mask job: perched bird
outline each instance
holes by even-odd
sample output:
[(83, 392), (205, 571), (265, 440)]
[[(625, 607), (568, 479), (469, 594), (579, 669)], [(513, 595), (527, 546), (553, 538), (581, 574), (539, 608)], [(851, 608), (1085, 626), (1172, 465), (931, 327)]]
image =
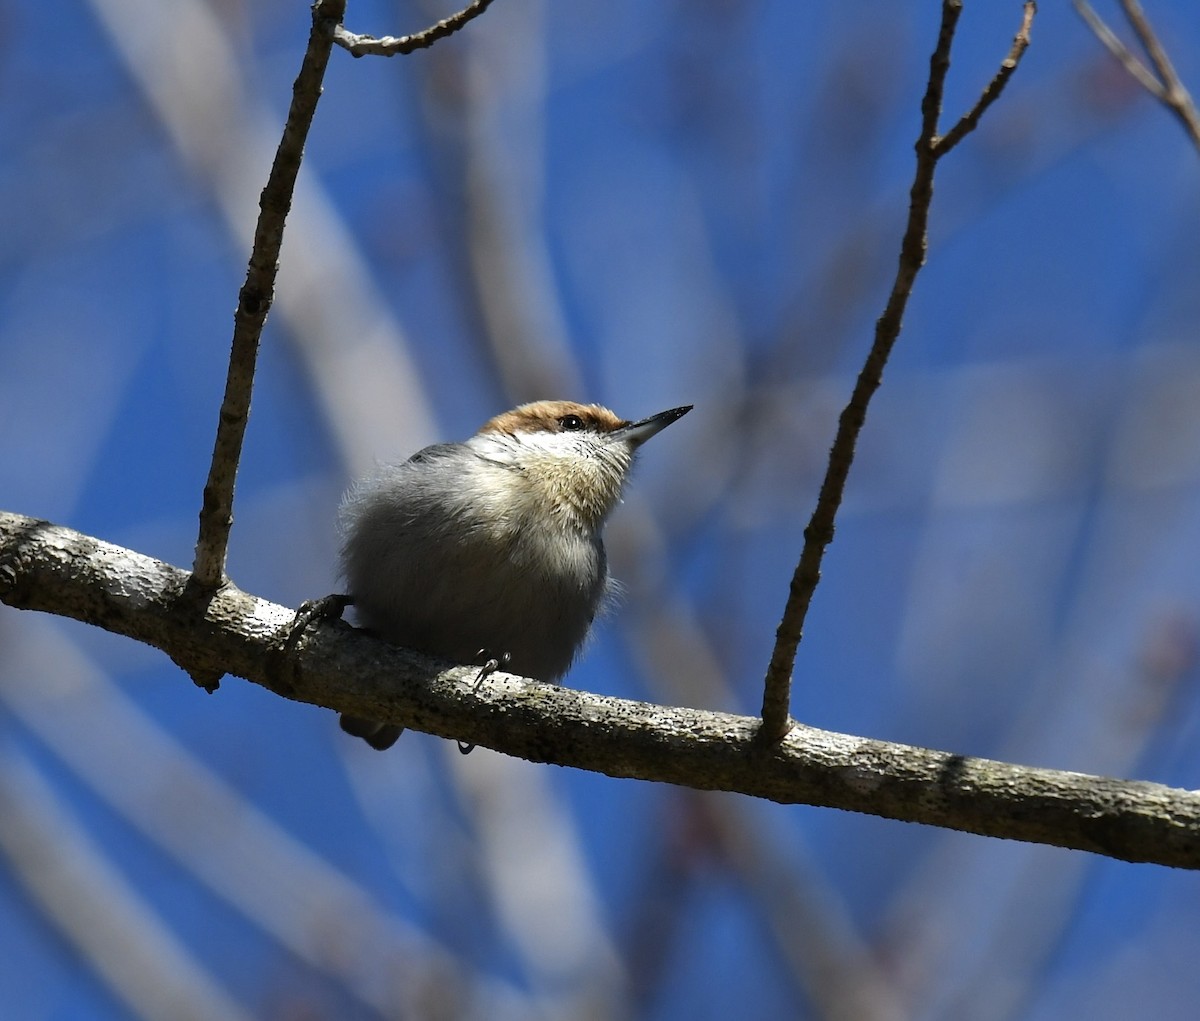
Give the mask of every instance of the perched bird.
[[(467, 442), (428, 446), (403, 463), (382, 467), (350, 488), (341, 506), (341, 568), (361, 626), (389, 642), (459, 663), (499, 659), (514, 673), (553, 683), (566, 673), (583, 643), (608, 587), (607, 559), (601, 533), (606, 518), (615, 507), (639, 446), (692, 409), (687, 405), (632, 423), (602, 406), (540, 400), (493, 417)], [(342, 715), (341, 728), (381, 750), (393, 745), (403, 728)]]

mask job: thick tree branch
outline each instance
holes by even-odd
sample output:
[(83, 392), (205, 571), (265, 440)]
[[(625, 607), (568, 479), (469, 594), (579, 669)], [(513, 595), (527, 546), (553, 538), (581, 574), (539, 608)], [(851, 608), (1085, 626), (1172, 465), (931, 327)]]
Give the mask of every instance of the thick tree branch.
[(473, 691), (474, 667), (437, 668), (439, 664), (368, 637), (341, 623), (322, 626), (302, 638), (289, 654), (282, 651), (294, 612), (227, 586), (214, 592), (195, 589), (186, 571), (51, 523), (0, 511), (0, 600), (13, 606), (72, 617), (160, 648), (188, 672), (221, 671), (243, 677), (290, 698), (486, 746), (511, 755), (624, 777), (742, 793), (783, 803), (814, 804), (982, 834), (1087, 850), (1121, 859), (1200, 869), (1200, 794), (1153, 784), (1013, 765), (796, 726), (779, 744), (761, 742), (757, 718), (622, 700), (498, 673)]
[(439, 40), (454, 33), (485, 11), (493, 0), (474, 0), (462, 10), (415, 34), (398, 37), (388, 36), (377, 38), (369, 35), (352, 33), (339, 24), (334, 33), (334, 41), (356, 57), (367, 55), (391, 56), (410, 53), (416, 50), (429, 47)]
[(806, 616), (820, 578), (823, 556), (834, 535), (836, 518), (871, 399), (882, 382), (882, 374), (902, 327), (904, 313), (917, 275), (924, 263), (935, 169), (939, 159), (976, 127), (983, 112), (1000, 94), (1028, 46), (1030, 25), (1037, 6), (1030, 0), (1024, 6), (1022, 22), (1010, 53), (975, 105), (943, 139), (938, 137), (938, 124), (954, 35), (962, 7), (961, 0), (944, 0), (938, 40), (930, 60), (930, 71), (926, 91), (921, 103), (922, 123), (916, 146), (916, 168), (910, 194), (909, 216), (902, 242), (896, 276), (885, 310), (877, 321), (874, 341), (839, 421), (815, 509), (804, 532), (804, 546), (790, 584), (788, 599), (776, 635), (776, 643), (765, 675), (762, 709), (763, 738), (778, 741), (791, 727), (790, 709), (792, 676)]
[[(344, 16), (345, 0), (318, 0), (313, 6), (313, 24), (301, 70), (294, 84), (292, 102), (266, 186), (260, 198), (260, 209), (246, 279), (239, 294), (231, 353), (209, 475), (204, 490), (194, 564), (195, 584), (211, 589), (224, 582), (226, 554), (231, 527), (234, 488), (250, 406), (259, 342), (273, 298), (283, 234), (307, 137), (321, 92), (335, 28)], [(217, 678), (195, 679), (206, 686), (216, 683)]]

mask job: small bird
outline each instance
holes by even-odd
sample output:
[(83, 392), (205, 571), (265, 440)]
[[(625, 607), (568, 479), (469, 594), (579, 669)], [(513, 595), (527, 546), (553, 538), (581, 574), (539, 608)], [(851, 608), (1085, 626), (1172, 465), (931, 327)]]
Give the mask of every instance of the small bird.
[[(690, 404), (630, 423), (602, 406), (539, 400), (494, 417), (466, 442), (427, 446), (403, 463), (381, 467), (351, 487), (341, 506), (341, 568), (361, 626), (386, 641), (458, 663), (501, 662), (515, 674), (555, 683), (568, 671), (610, 586), (601, 529), (618, 500), (640, 445), (691, 410)], [(383, 751), (394, 743), (404, 728), (342, 715), (341, 728)]]

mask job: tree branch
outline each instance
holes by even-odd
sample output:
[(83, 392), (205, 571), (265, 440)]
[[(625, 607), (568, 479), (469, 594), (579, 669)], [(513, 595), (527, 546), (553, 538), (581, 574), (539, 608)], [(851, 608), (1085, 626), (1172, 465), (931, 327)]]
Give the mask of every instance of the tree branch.
[(922, 125), (916, 145), (916, 169), (910, 195), (909, 217), (902, 242), (896, 277), (885, 310), (877, 321), (874, 341), (848, 402), (842, 411), (815, 509), (804, 532), (804, 546), (790, 584), (788, 599), (776, 635), (776, 641), (765, 678), (762, 708), (762, 737), (768, 741), (779, 740), (789, 730), (792, 674), (806, 616), (819, 580), (824, 552), (834, 538), (835, 522), (870, 401), (881, 383), (882, 374), (902, 326), (904, 312), (926, 252), (929, 211), (932, 200), (934, 173), (938, 160), (977, 125), (982, 114), (1000, 94), (1028, 45), (1029, 29), (1037, 5), (1027, 0), (1012, 50), (971, 111), (943, 139), (938, 136), (938, 123), (954, 34), (962, 7), (961, 0), (943, 0), (942, 19), (937, 43), (930, 60), (930, 75), (921, 105)]
[(986, 835), (1086, 850), (1121, 859), (1200, 869), (1200, 794), (1153, 784), (1020, 766), (797, 726), (781, 743), (766, 746), (757, 738), (757, 718), (617, 699), (498, 673), (475, 691), (473, 666), (442, 669), (432, 660), (371, 638), (340, 622), (321, 626), (284, 651), (294, 612), (226, 585), (217, 591), (197, 591), (182, 569), (48, 522), (0, 511), (0, 602), (79, 619), (162, 649), (185, 670), (230, 672), (292, 699), (490, 747), (513, 756), (624, 777), (741, 793), (782, 803), (802, 803), (837, 808)]
[(493, 0), (474, 0), (462, 10), (413, 35), (376, 37), (349, 32), (340, 24), (335, 28), (333, 40), (357, 58), (366, 55), (393, 56), (397, 54), (407, 54), (419, 49), (431, 47), (437, 41), (454, 33), (485, 11)]
[(1171, 111), (1183, 125), (1194, 146), (1200, 149), (1200, 115), (1190, 94), (1182, 82), (1138, 0), (1121, 0), (1121, 5), (1127, 20), (1154, 66), (1153, 72), (1124, 44), (1094, 10), (1088, 0), (1074, 0), (1075, 9), (1099, 40), (1135, 80)]
[[(231, 528), (234, 488), (250, 406), (259, 342), (273, 298), (283, 234), (308, 132), (322, 89), (322, 83), (332, 46), (333, 32), (344, 16), (345, 0), (318, 0), (313, 6), (313, 24), (301, 69), (294, 84), (292, 102), (266, 186), (260, 198), (260, 211), (245, 282), (240, 290), (225, 391), (220, 412), (211, 466), (204, 490), (194, 564), (194, 584), (211, 590), (224, 582), (228, 541)], [(196, 676), (196, 682), (208, 687), (220, 679)]]
[(935, 157), (941, 158), (977, 127), (984, 112), (999, 97), (1018, 65), (1031, 40), (1032, 21), (1037, 11), (1036, 0), (1025, 0), (1022, 21), (1013, 41), (1012, 48), (993, 78), (983, 90), (975, 105), (957, 122), (953, 128), (934, 142)]
[(1073, 0), (1075, 9), (1097, 38), (1122, 65), (1129, 74), (1157, 99), (1165, 101), (1165, 91), (1162, 84), (1154, 75), (1098, 15), (1087, 0)]

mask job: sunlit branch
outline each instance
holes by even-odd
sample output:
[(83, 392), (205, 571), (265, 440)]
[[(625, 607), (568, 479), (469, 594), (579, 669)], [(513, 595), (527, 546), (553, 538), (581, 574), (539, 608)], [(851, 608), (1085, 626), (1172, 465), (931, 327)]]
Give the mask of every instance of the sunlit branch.
[[(322, 83), (332, 46), (333, 31), (344, 15), (346, 0), (317, 0), (313, 8), (313, 24), (301, 69), (293, 87), (293, 97), (276, 155), (259, 203), (260, 209), (246, 277), (239, 295), (225, 391), (220, 410), (212, 461), (204, 490), (193, 570), (196, 588), (209, 591), (224, 583), (235, 483), (249, 413), (259, 342), (273, 298), (285, 223), (288, 214), (308, 132), (322, 89)], [(205, 687), (216, 685), (220, 674), (194, 678)]]
[(982, 114), (1005, 87), (1028, 45), (1030, 25), (1037, 6), (1031, 0), (1025, 4), (1021, 26), (1009, 55), (978, 101), (944, 138), (937, 133), (953, 38), (962, 7), (961, 0), (944, 0), (938, 40), (930, 61), (930, 75), (921, 105), (922, 125), (916, 145), (916, 170), (910, 193), (909, 215), (901, 246), (896, 277), (885, 310), (877, 321), (874, 341), (848, 401), (841, 414), (815, 509), (805, 530), (803, 550), (791, 581), (788, 598), (776, 635), (776, 641), (764, 681), (761, 738), (768, 742), (780, 740), (792, 724), (790, 713), (792, 675), (808, 609), (820, 579), (823, 556), (835, 533), (835, 522), (870, 401), (881, 383), (883, 371), (902, 327), (903, 316), (917, 275), (924, 263), (935, 167), (939, 159), (977, 125)]
[(467, 7), (452, 15), (417, 33), (398, 37), (392, 36), (374, 37), (369, 35), (352, 33), (339, 24), (334, 33), (334, 41), (356, 57), (371, 55), (390, 57), (399, 54), (405, 54), (432, 46), (435, 42), (452, 34), (483, 13), (491, 4), (493, 0), (474, 0)]
[(444, 665), (375, 639), (341, 623), (318, 626), (285, 655), (282, 648), (295, 616), (292, 610), (225, 586), (200, 604), (187, 597), (187, 571), (60, 526), (0, 511), (0, 602), (71, 617), (159, 648), (188, 672), (219, 670), (249, 679), (285, 697), (488, 747), (514, 756), (622, 777), (672, 783), (697, 789), (730, 791), (774, 801), (832, 807), (985, 835), (1085, 850), (1121, 859), (1200, 869), (1200, 793), (1153, 784), (1017, 765), (797, 726), (780, 742), (766, 747), (758, 738), (758, 718), (618, 699), (499, 673), (475, 689), (476, 668)]

